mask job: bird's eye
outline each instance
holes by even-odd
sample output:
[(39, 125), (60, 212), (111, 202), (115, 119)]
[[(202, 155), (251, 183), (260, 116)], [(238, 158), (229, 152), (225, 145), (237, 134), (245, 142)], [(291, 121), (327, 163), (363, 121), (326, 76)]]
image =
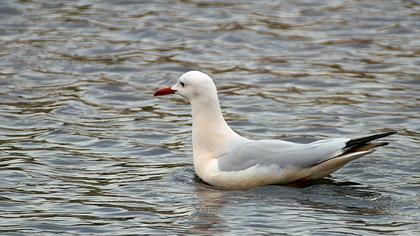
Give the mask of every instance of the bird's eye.
[(186, 85), (182, 82), (180, 82), (181, 86), (184, 87)]

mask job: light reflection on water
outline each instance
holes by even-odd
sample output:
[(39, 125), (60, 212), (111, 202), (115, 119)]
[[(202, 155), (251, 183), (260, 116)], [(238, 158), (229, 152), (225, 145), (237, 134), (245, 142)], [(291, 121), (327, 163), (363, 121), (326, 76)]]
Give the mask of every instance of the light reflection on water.
[[(144, 3), (132, 1), (9, 1), (0, 2), (0, 207), (0, 233), (5, 234), (112, 234), (117, 235), (157, 233), (246, 234), (268, 233), (333, 235), (343, 233), (359, 235), (419, 234), (419, 153), (419, 41), (418, 12), (420, 5), (415, 1), (294, 1), (220, 2), (180, 1)], [(302, 142), (308, 142), (320, 138), (348, 135), (353, 136), (392, 129), (399, 130), (399, 135), (392, 136), (390, 145), (349, 165), (329, 178), (299, 186), (271, 186), (245, 191), (221, 191), (198, 181), (192, 168), (190, 107), (183, 99), (175, 96), (158, 99), (151, 97), (157, 87), (174, 83), (178, 76), (191, 69), (206, 71), (214, 77), (226, 119), (241, 134), (251, 138), (278, 138)]]

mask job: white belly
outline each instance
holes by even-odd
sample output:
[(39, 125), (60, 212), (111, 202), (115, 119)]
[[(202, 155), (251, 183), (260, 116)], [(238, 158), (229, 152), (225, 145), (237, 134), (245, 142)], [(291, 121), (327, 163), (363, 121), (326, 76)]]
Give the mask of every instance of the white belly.
[(264, 166), (256, 165), (244, 170), (238, 171), (220, 171), (218, 167), (218, 163), (217, 159), (213, 159), (205, 166), (207, 167), (201, 169), (201, 173), (197, 173), (204, 181), (214, 186), (221, 188), (234, 190), (254, 188), (255, 187), (273, 184), (283, 184), (292, 182), (304, 178), (309, 174), (307, 170), (291, 168), (281, 168), (276, 165)]
[(372, 149), (367, 151), (363, 151), (337, 157), (308, 168), (295, 168), (291, 166), (287, 166), (281, 167), (274, 164), (266, 166), (256, 165), (253, 166), (244, 170), (236, 171), (220, 171), (217, 159), (212, 159), (199, 168), (196, 168), (197, 174), (206, 182), (214, 186), (221, 188), (234, 190), (254, 188), (255, 187), (273, 184), (285, 184), (301, 180), (306, 180), (322, 178), (341, 168), (349, 162), (357, 158), (373, 151)]

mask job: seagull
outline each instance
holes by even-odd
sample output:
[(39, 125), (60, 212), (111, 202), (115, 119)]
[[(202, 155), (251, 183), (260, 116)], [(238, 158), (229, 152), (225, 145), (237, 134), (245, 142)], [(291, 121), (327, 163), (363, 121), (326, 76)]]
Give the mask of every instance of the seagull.
[(192, 109), (192, 136), (194, 169), (197, 175), (207, 183), (218, 188), (233, 190), (241, 190), (276, 184), (285, 184), (322, 178), (329, 175), (350, 162), (362, 156), (373, 152), (377, 147), (387, 145), (387, 142), (380, 142), (372, 143), (371, 141), (391, 135), (397, 132), (391, 131), (354, 139), (345, 137), (341, 138), (332, 138), (304, 144), (280, 140), (252, 140), (241, 136), (229, 127), (222, 114), (215, 84), (210, 76), (200, 71), (190, 71), (183, 74), (173, 86), (161, 88), (155, 92), (153, 96), (159, 96), (171, 94), (177, 94), (185, 98), (190, 102)]

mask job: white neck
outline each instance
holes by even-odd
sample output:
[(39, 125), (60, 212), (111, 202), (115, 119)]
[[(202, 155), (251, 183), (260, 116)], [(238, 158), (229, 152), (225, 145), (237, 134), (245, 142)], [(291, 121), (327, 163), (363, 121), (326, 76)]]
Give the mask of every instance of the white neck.
[(193, 146), (194, 164), (196, 171), (200, 172), (201, 170), (209, 160), (216, 158), (221, 154), (226, 151), (229, 146), (240, 136), (233, 131), (228, 125), (224, 119), (219, 104), (217, 94), (213, 96), (205, 98), (197, 98), (191, 101), (193, 126), (192, 132), (193, 134)]

